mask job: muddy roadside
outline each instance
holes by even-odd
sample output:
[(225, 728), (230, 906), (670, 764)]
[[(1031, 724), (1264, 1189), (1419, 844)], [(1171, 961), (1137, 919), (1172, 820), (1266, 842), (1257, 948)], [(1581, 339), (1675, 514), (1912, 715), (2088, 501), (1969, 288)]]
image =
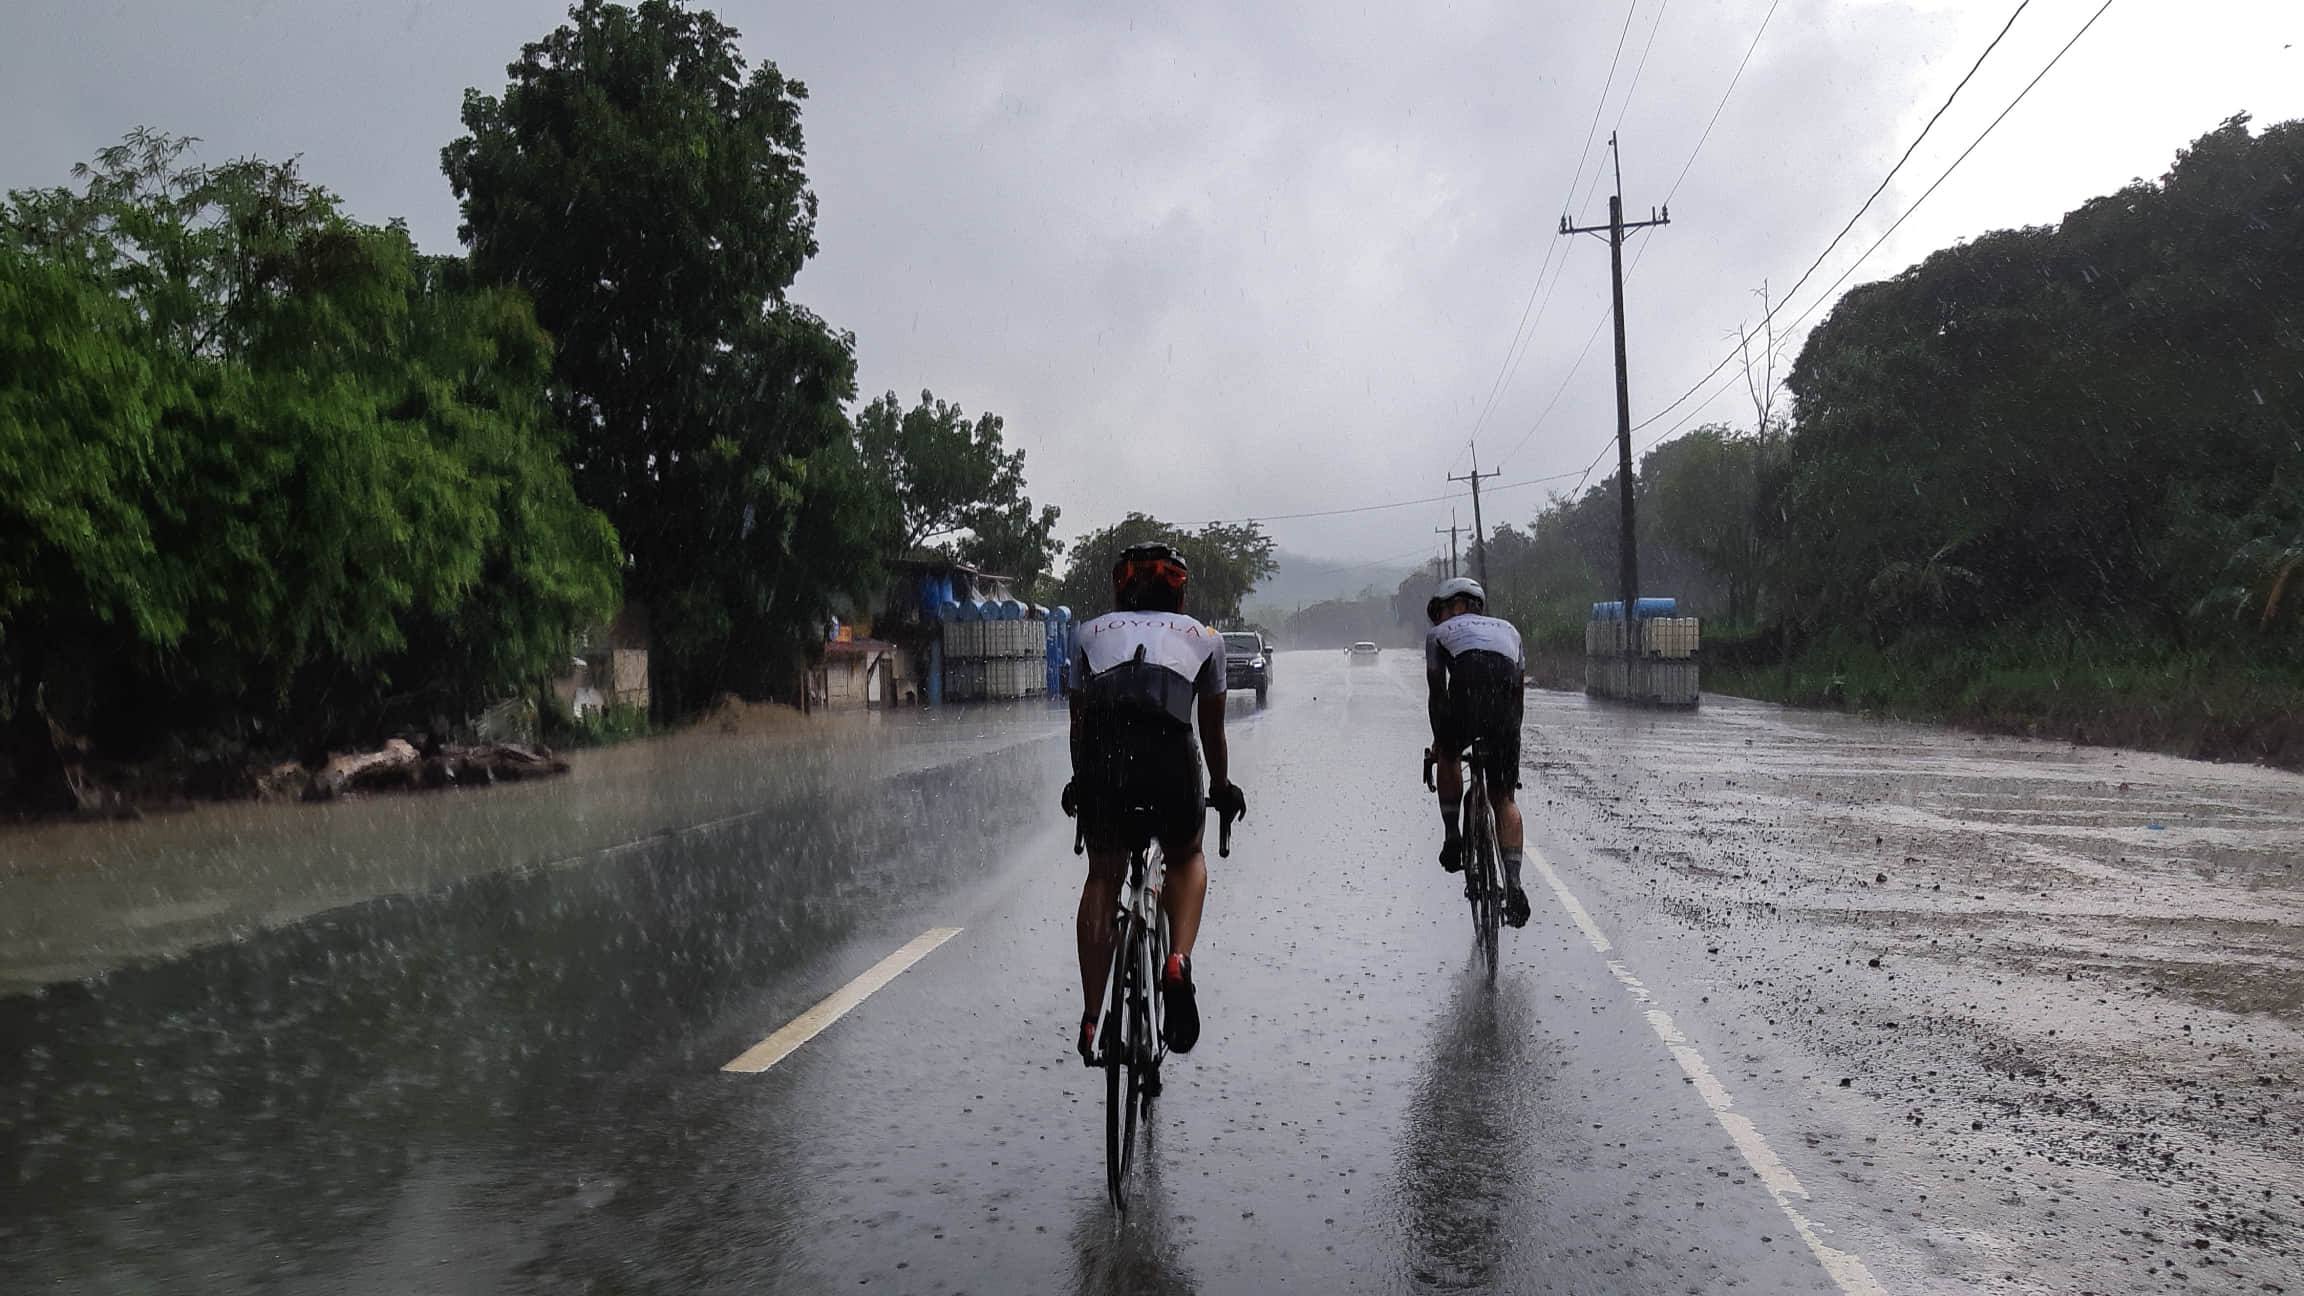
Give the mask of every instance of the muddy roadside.
[(21, 766), (0, 753), (0, 831), (62, 821), (97, 822), (131, 820), (223, 802), (318, 803), (346, 797), (481, 789), (566, 775), (583, 755), (640, 742), (674, 740), (683, 733), (794, 741), (839, 732), (839, 715), (808, 715), (780, 703), (749, 703), (730, 694), (702, 715), (680, 724), (650, 729), (646, 724), (612, 737), (589, 737), (586, 731), (563, 735), (559, 747), (528, 734), (499, 740), (472, 735), (458, 741), (415, 732), (394, 736), (373, 747), (334, 750), (297, 759), (238, 746), (180, 747), (134, 762), (102, 759), (86, 741), (50, 727), (53, 769), (28, 782)]
[(1816, 1197), (1860, 1209), (1848, 1226), (1916, 1259), (1916, 1274), (1958, 1287), (2029, 1291), (2304, 1291), (2304, 779), (2278, 771), (1976, 735), (1720, 699), (1696, 716), (1630, 712), (1555, 694), (1532, 694), (1526, 776), (1534, 839), (1592, 896), (1631, 964), (1669, 995), (1676, 1019), (1714, 1055), (1737, 1060), (1738, 1104), (1795, 1141)]
[(378, 897), (423, 894), (481, 875), (574, 865), (662, 838), (708, 831), (833, 797), (853, 797), (894, 777), (1000, 753), (1062, 734), (1062, 712), (1022, 705), (919, 712), (844, 713), (797, 727), (776, 720), (706, 725), (574, 754), (567, 776), (487, 788), (409, 795), (349, 795), (324, 804), (219, 801), (130, 822), (47, 821), (0, 830), (0, 995), (22, 993), (187, 951)]

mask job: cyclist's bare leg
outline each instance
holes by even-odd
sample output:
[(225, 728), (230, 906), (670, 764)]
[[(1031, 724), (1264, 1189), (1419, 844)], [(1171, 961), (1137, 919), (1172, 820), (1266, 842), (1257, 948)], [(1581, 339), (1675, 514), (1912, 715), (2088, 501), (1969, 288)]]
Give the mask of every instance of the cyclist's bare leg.
[(1436, 783), (1438, 798), (1443, 806), (1460, 804), (1462, 793), (1462, 779), (1461, 762), (1454, 758), (1442, 758), (1436, 764)]
[(1506, 876), (1508, 895), (1503, 921), (1516, 928), (1524, 926), (1531, 915), (1522, 881), (1524, 831), (1523, 818), (1511, 788), (1507, 785), (1493, 790), (1489, 799), (1494, 813), (1501, 862)]
[(1171, 1052), (1190, 1053), (1198, 1041), (1200, 1029), (1194, 982), (1187, 965), (1179, 963), (1191, 954), (1200, 922), (1207, 884), (1206, 862), (1198, 833), (1189, 840), (1162, 841), (1163, 858), (1168, 860), (1160, 900), (1170, 930), (1171, 958), (1160, 974), (1165, 1010), (1162, 1032)]
[(1083, 887), (1076, 919), (1077, 937), (1085, 1017), (1093, 1017), (1100, 1010), (1116, 937), (1113, 919), (1117, 909), (1119, 890), (1126, 877), (1127, 859), (1126, 852), (1089, 849), (1089, 875)]
[(1522, 814), (1510, 789), (1497, 789), (1489, 798), (1494, 814), (1499, 848), (1506, 850), (1517, 850), (1523, 846), (1524, 838)]
[(1450, 823), (1458, 823), (1455, 810), (1463, 804), (1463, 762), (1451, 756), (1446, 756), (1438, 762), (1438, 777), (1433, 777), (1433, 782), (1440, 790), (1440, 809), (1446, 813)]
[(1188, 842), (1162, 842), (1162, 852), (1167, 862), (1160, 900), (1169, 924), (1172, 954), (1190, 956), (1202, 915), (1207, 887), (1207, 874), (1201, 839), (1196, 837)]

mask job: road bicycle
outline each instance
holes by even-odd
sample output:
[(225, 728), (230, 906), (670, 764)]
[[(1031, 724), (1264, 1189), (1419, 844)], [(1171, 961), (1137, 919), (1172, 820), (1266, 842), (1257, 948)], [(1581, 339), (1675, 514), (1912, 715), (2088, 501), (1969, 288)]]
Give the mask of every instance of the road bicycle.
[[(1467, 771), (1464, 787), (1462, 836), (1466, 899), (1470, 902), (1476, 946), (1490, 981), (1496, 977), (1499, 955), (1498, 942), (1506, 891), (1497, 844), (1492, 804), (1488, 794), (1489, 757), (1484, 740), (1475, 740), (1459, 755)], [(1432, 749), (1425, 750), (1423, 771), (1426, 788), (1436, 790), (1434, 771), (1439, 757)]]
[[(1167, 919), (1158, 902), (1165, 869), (1160, 848), (1147, 832), (1130, 851), (1127, 877), (1120, 893), (1115, 919), (1116, 941), (1096, 1034), (1093, 1065), (1104, 1070), (1106, 1090), (1106, 1155), (1109, 1193), (1117, 1209), (1127, 1210), (1126, 1181), (1132, 1164), (1135, 1136), (1140, 1117), (1148, 1120), (1152, 1101), (1161, 1093), (1160, 1066), (1168, 1052), (1162, 1033), (1164, 1011), (1157, 984), (1172, 947)], [(1228, 858), (1233, 816), (1211, 798), (1204, 806), (1220, 809), (1219, 855)], [(1085, 851), (1084, 841), (1076, 831), (1075, 853)]]

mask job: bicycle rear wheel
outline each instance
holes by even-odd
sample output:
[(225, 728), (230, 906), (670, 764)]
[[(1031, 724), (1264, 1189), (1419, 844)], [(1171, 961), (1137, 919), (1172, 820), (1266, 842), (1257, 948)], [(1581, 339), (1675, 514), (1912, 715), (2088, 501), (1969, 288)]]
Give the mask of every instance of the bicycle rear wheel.
[(1467, 873), (1471, 891), (1476, 947), (1491, 981), (1497, 975), (1503, 891), (1495, 838), (1493, 812), (1485, 791), (1485, 780), (1476, 769), (1466, 801), (1471, 820), (1467, 844)]
[(1141, 1080), (1137, 1068), (1141, 1025), (1136, 1007), (1140, 995), (1141, 923), (1132, 917), (1123, 922), (1116, 948), (1104, 1023), (1103, 1058), (1106, 1075), (1106, 1119), (1108, 1190), (1117, 1209), (1126, 1210), (1126, 1179), (1131, 1166)]
[(1139, 1037), (1145, 1042), (1141, 1051), (1144, 1070), (1138, 1081), (1140, 1116), (1149, 1121), (1153, 1099), (1160, 1092), (1159, 1069), (1167, 1054), (1165, 1039), (1164, 1006), (1159, 987), (1172, 946), (1167, 917), (1163, 912), (1157, 917), (1148, 942), (1145, 962), (1142, 1030)]

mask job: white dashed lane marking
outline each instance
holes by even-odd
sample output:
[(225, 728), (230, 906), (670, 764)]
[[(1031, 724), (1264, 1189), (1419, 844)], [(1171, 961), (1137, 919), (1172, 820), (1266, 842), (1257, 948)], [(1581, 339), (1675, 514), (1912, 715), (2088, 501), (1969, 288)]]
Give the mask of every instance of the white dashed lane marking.
[[(1606, 966), (1642, 1008), (1647, 1022), (1666, 1046), (1764, 1188), (1840, 1290), (1850, 1296), (1886, 1296), (1859, 1256), (1830, 1246), (1794, 1202), (1810, 1199), (1807, 1190), (1774, 1152), (1754, 1123), (1733, 1108), (1732, 1097), (1697, 1049), (1681, 1034), (1667, 1012), (1655, 1007), (1652, 994), (1621, 960), (1608, 956)], [(1529, 846), (1524, 858), (1540, 872), (1567, 914), (1597, 953), (1611, 955), (1612, 944), (1541, 853)]]
[(722, 1067), (723, 1072), (760, 1073), (777, 1064), (963, 929), (955, 927), (929, 929)]

